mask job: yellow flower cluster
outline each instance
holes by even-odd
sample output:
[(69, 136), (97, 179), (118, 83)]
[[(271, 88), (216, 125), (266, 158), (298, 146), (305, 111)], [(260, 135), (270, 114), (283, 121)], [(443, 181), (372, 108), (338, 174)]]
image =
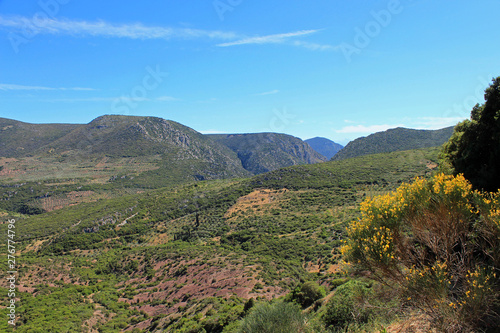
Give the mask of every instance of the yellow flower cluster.
[(383, 227), (373, 227), (373, 234), (369, 237), (362, 239), (363, 244), (365, 244), (365, 251), (370, 254), (371, 259), (378, 261), (386, 262), (394, 259), (393, 242), (391, 232), (388, 228), (381, 226)]
[(428, 279), (430, 278), (435, 279), (437, 283), (442, 284), (449, 284), (448, 272), (446, 263), (437, 261), (434, 265), (430, 267), (429, 266), (425, 266), (421, 268), (417, 268), (414, 266), (408, 269), (406, 280), (408, 281), (415, 280), (415, 281), (423, 278)]
[(362, 215), (362, 219), (366, 219), (370, 220), (377, 219), (384, 219), (400, 217), (402, 212), (409, 206), (411, 197), (416, 195), (421, 192), (425, 188), (426, 180), (417, 177), (413, 183), (409, 184), (405, 183), (400, 186), (397, 190), (384, 195), (381, 195), (373, 198), (369, 198), (362, 202), (360, 208)]
[(472, 272), (469, 270), (466, 275), (466, 279), (468, 287), (467, 291), (465, 293), (466, 298), (472, 300), (479, 300), (481, 296), (488, 294), (492, 292), (491, 287), (491, 280), (496, 280), (496, 273), (492, 273), (488, 274), (485, 268), (478, 268)]
[(433, 178), (433, 190), (435, 194), (443, 193), (447, 195), (454, 193), (459, 193), (464, 198), (472, 192), (472, 185), (466, 180), (462, 174), (456, 176), (446, 175), (441, 173), (437, 175)]
[(352, 248), (348, 243), (347, 245), (347, 241), (346, 242), (345, 240), (341, 242), (345, 244), (341, 246), (340, 249), (342, 256), (344, 256), (348, 254), (352, 249)]
[(361, 217), (357, 220), (351, 222), (347, 230), (348, 240), (340, 249), (343, 255), (348, 255), (354, 253), (358, 253), (358, 257), (354, 261), (360, 263), (359, 255), (363, 256), (363, 260), (370, 259), (377, 261), (381, 261), (386, 264), (395, 258), (394, 251), (394, 247), (392, 234), (396, 224), (401, 223), (402, 217), (411, 204), (411, 197), (425, 189), (427, 183), (426, 179), (416, 178), (414, 182), (410, 184), (403, 184), (395, 191), (382, 195), (367, 199), (360, 204)]
[(478, 210), (470, 202), (471, 196), (481, 197), (480, 193), (472, 190), (472, 186), (470, 182), (466, 180), (462, 174), (455, 176), (442, 174), (438, 174), (431, 180), (432, 184), (432, 190), (434, 194), (440, 196), (444, 202), (448, 203), (448, 205), (462, 211), (463, 213), (470, 214), (477, 214)]
[(448, 272), (448, 268), (445, 262), (434, 262), (434, 265), (430, 266), (417, 267), (414, 265), (405, 271), (405, 278), (404, 285), (413, 293), (417, 292), (421, 296), (425, 295), (426, 299), (432, 301), (437, 304), (446, 304), (446, 302), (450, 302), (449, 296), (449, 292), (452, 278)]
[(499, 192), (482, 194), (482, 199), (485, 206), (484, 210), (484, 214), (488, 216), (490, 220), (496, 228), (499, 233), (500, 231), (500, 190)]

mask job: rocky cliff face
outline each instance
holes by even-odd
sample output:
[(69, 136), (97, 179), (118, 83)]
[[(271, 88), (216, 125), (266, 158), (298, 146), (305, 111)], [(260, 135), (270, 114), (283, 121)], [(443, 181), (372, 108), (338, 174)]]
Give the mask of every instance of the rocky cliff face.
[(280, 168), (294, 165), (311, 164), (323, 162), (327, 159), (315, 151), (306, 143), (300, 139), (289, 135), (273, 133), (258, 133), (256, 134), (240, 134), (218, 135), (210, 135), (214, 140), (225, 145), (238, 154), (244, 168), (254, 174), (258, 174), (279, 169)]

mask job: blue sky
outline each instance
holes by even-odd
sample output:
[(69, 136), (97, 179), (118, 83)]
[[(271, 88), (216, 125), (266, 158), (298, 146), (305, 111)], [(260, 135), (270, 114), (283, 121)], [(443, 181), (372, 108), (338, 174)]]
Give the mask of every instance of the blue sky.
[(396, 126), (431, 129), (453, 125), (468, 116), (473, 104), (483, 101), (483, 93), (493, 76), (500, 76), (500, 1), (388, 0), (384, 1), (222, 0), (193, 1), (171, 0), (128, 1), (64, 0), (0, 0), (0, 116), (33, 123), (86, 123), (103, 114), (117, 114), (155, 116), (177, 121), (203, 133), (240, 133), (272, 131), (290, 134), (305, 139), (320, 135), (344, 144), (355, 138)]

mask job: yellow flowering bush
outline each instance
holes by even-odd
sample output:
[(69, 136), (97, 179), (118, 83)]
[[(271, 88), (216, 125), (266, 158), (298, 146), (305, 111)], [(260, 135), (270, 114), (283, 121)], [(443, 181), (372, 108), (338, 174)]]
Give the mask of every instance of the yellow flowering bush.
[(410, 184), (403, 184), (396, 191), (365, 200), (361, 205), (361, 217), (349, 225), (347, 232), (348, 238), (341, 250), (351, 268), (371, 271), (372, 277), (398, 289), (404, 303), (419, 307), (428, 313), (442, 329), (457, 332), (499, 325), (499, 281), (496, 277), (500, 268), (500, 193), (484, 193), (473, 190), (471, 184), (461, 175), (455, 176), (438, 174), (429, 180), (418, 178)]

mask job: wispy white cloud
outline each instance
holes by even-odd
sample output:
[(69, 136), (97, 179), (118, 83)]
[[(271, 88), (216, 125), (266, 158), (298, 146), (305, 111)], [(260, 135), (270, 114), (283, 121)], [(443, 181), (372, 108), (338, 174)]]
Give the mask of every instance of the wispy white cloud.
[(288, 39), (301, 36), (312, 34), (317, 32), (320, 30), (302, 30), (300, 31), (287, 33), (267, 35), (263, 36), (250, 37), (239, 39), (235, 41), (227, 42), (216, 45), (220, 47), (225, 47), (238, 45), (253, 44), (270, 44), (283, 43), (287, 41)]
[(53, 102), (110, 102), (119, 101), (131, 103), (137, 102), (141, 102), (156, 101), (163, 102), (178, 101), (179, 99), (169, 96), (162, 96), (154, 98), (140, 97), (132, 97), (120, 96), (118, 97), (99, 97), (77, 98), (71, 98), (49, 99), (44, 101)]
[(260, 96), (271, 95), (279, 93), (279, 90), (275, 90), (277, 89), (274, 90), (260, 93), (255, 94), (254, 96)]
[(357, 125), (347, 126), (339, 130), (336, 130), (337, 133), (360, 133), (358, 134), (373, 133), (388, 130), (388, 129), (393, 128), (405, 126), (401, 124), (397, 125), (382, 124), (380, 125), (371, 125), (367, 126), (363, 125)]
[(461, 117), (420, 117), (413, 121), (415, 126), (420, 128), (427, 129), (439, 129), (447, 127), (456, 125), (458, 122), (462, 121), (467, 118)]
[(151, 39), (162, 39), (166, 40), (175, 39), (200, 39), (202, 38), (226, 42), (216, 44), (220, 47), (225, 47), (248, 44), (274, 44), (287, 43), (294, 46), (305, 48), (315, 51), (338, 50), (337, 46), (313, 43), (299, 40), (291, 41), (291, 39), (316, 33), (321, 29), (309, 30), (303, 30), (292, 32), (259, 36), (249, 37), (244, 34), (237, 33), (229, 31), (182, 28), (159, 26), (147, 26), (140, 23), (119, 24), (102, 21), (92, 21), (61, 19), (49, 19), (41, 20), (36, 22), (31, 18), (20, 16), (4, 16), (0, 15), (0, 28), (7, 28), (18, 31), (22, 34), (27, 28), (33, 35), (40, 34), (67, 35), (85, 37), (97, 37), (118, 38), (139, 39), (144, 40)]
[(45, 91), (49, 90), (56, 91), (54, 90), (65, 91), (92, 91), (96, 90), (92, 88), (72, 87), (55, 87), (35, 86), (31, 86), (12, 84), (1, 84), (0, 82), (0, 90), (8, 91), (9, 90), (45, 90)]
[(41, 101), (54, 103), (61, 102), (71, 103), (80, 102), (111, 102), (116, 100), (120, 98), (118, 97), (91, 97), (87, 98), (65, 98), (45, 99)]
[(179, 38), (183, 39), (198, 38), (205, 38), (221, 40), (228, 40), (238, 38), (242, 37), (232, 32), (183, 28), (176, 28), (157, 26), (146, 26), (140, 23), (130, 24), (115, 24), (103, 21), (93, 21), (95, 22), (61, 19), (47, 19), (36, 23), (31, 19), (20, 16), (14, 16), (10, 17), (0, 16), (0, 27), (22, 30), (28, 27), (36, 34), (72, 35), (79, 36), (110, 37), (136, 39), (166, 39)]
[(314, 43), (303, 41), (293, 41), (292, 45), (300, 47), (306, 48), (313, 51), (335, 51), (339, 50), (340, 47), (326, 44), (322, 44)]
[[(338, 130), (334, 131), (338, 133), (357, 134), (368, 134), (387, 130), (393, 128), (400, 127), (404, 127), (418, 129), (434, 130), (456, 125), (456, 124), (465, 119), (460, 117), (419, 117), (417, 118), (407, 118), (403, 119), (405, 124), (386, 124), (364, 125), (352, 125), (346, 126)], [(355, 121), (348, 120), (344, 120), (345, 123), (351, 124)]]

